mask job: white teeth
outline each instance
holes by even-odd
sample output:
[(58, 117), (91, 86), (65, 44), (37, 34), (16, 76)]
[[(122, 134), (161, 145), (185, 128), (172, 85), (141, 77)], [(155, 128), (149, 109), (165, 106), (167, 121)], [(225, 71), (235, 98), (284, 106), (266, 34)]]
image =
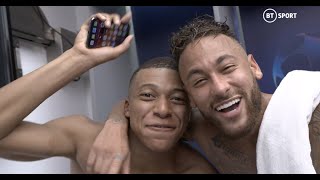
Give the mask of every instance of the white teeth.
[(229, 107), (239, 102), (240, 101), (239, 97), (238, 99), (233, 100), (220, 106), (216, 108), (217, 111), (221, 111), (221, 110)]

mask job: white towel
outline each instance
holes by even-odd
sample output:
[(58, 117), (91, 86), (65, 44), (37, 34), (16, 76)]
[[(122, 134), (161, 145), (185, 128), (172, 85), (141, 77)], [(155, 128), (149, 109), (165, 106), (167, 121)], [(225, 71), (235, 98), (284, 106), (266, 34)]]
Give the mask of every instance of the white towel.
[(266, 109), (259, 132), (257, 143), (257, 170), (259, 174), (273, 174), (277, 173), (282, 174), (311, 174), (316, 173), (312, 163), (311, 154), (311, 147), (309, 137), (309, 131), (308, 124), (310, 121), (312, 113), (319, 103), (320, 101), (320, 72), (315, 72), (299, 70), (295, 70), (287, 74), (287, 76), (283, 79), (273, 95)]

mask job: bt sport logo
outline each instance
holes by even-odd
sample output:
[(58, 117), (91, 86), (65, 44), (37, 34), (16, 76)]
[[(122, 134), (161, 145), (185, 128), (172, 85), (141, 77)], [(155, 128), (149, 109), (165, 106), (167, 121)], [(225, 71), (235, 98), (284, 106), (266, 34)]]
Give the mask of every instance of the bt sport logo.
[(291, 12), (290, 13), (286, 12), (281, 12), (277, 13), (274, 9), (270, 8), (266, 9), (263, 13), (263, 17), (264, 21), (268, 23), (272, 23), (276, 21), (278, 19), (295, 19), (297, 17), (297, 13)]

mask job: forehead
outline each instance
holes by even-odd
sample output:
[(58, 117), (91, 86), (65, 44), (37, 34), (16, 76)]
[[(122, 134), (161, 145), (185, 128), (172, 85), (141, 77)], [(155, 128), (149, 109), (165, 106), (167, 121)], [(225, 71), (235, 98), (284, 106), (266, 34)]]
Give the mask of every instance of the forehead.
[(221, 54), (226, 54), (226, 53), (230, 54), (241, 53), (242, 49), (242, 47), (236, 41), (229, 37), (221, 34), (222, 35), (214, 36), (210, 36), (204, 37), (189, 44), (184, 51), (182, 55), (186, 54), (190, 55), (190, 53), (200, 56), (204, 56), (208, 54), (218, 56)]
[(152, 84), (158, 86), (159, 88), (166, 89), (182, 88), (182, 83), (179, 76), (178, 72), (174, 70), (165, 68), (150, 68), (146, 69), (143, 69), (139, 71), (134, 79), (132, 86), (133, 90), (138, 89), (147, 84)]
[(245, 58), (246, 54), (241, 45), (231, 38), (225, 35), (219, 35), (217, 36), (210, 36), (204, 37), (189, 44), (187, 46), (183, 52), (180, 57), (179, 69), (183, 71), (183, 68), (189, 68), (194, 65), (201, 64), (207, 67), (212, 66), (212, 64), (222, 56), (228, 55), (233, 56), (237, 58)]

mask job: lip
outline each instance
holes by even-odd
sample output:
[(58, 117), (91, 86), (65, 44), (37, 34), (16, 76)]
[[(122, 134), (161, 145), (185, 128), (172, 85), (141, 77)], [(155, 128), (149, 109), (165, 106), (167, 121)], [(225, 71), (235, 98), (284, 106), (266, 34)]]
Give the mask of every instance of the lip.
[(213, 109), (216, 111), (218, 111), (216, 109), (220, 106), (227, 103), (232, 101), (236, 99), (240, 99), (240, 104), (241, 102), (241, 98), (242, 100), (241, 96), (236, 96), (234, 97), (229, 99), (221, 102), (215, 105)]
[(154, 131), (163, 132), (171, 132), (175, 130), (176, 128), (176, 126), (164, 124), (150, 124), (145, 126), (147, 127), (147, 128)]
[[(233, 119), (240, 115), (240, 114), (243, 104), (242, 98), (238, 96), (218, 104), (215, 108), (214, 110), (217, 114), (219, 116), (222, 118), (227, 119)], [(227, 112), (220, 112), (216, 110), (216, 108), (225, 103), (227, 103), (235, 99), (238, 99), (236, 98), (240, 98), (240, 103), (239, 101), (238, 107), (237, 107), (231, 111)]]

